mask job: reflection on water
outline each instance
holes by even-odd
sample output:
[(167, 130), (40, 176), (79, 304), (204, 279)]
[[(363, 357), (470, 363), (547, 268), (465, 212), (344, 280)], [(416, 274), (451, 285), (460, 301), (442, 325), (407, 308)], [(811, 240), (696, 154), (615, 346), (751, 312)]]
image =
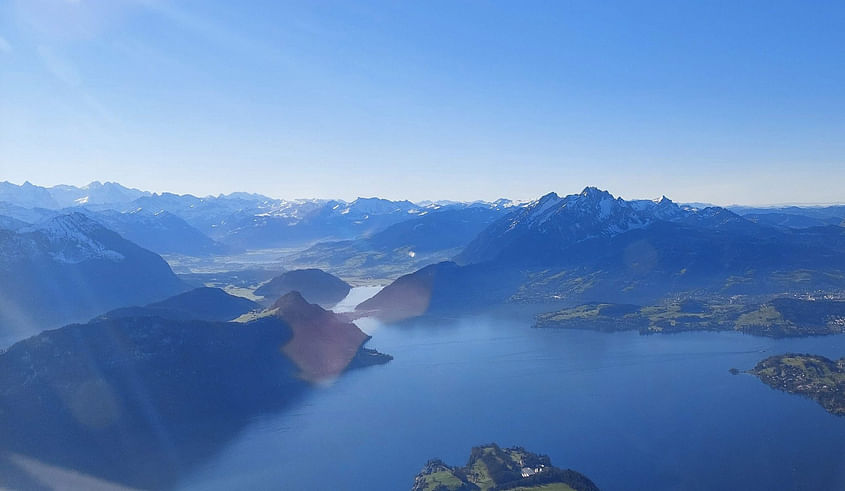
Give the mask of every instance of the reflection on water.
[(345, 298), (334, 306), (331, 310), (338, 313), (352, 312), (358, 304), (372, 297), (380, 291), (384, 287), (381, 285), (373, 285), (371, 286), (365, 286), (353, 287)]
[(410, 488), (415, 474), (432, 456), (459, 463), (470, 446), (493, 440), (505, 445), (519, 444), (551, 455), (554, 461), (585, 473), (603, 489), (842, 489), (845, 484), (845, 420), (830, 415), (812, 401), (770, 389), (750, 375), (730, 376), (729, 368), (748, 369), (765, 356), (786, 351), (814, 352), (837, 358), (845, 352), (845, 336), (784, 340), (766, 339), (731, 333), (692, 333), (659, 336), (531, 329), (529, 319), (498, 316), (465, 318), (454, 322), (424, 321), (402, 326), (381, 326), (369, 319), (358, 324), (374, 336), (370, 346), (396, 356), (391, 364), (347, 374), (329, 387), (314, 391), (284, 412), (255, 422), (206, 465), (181, 481), (184, 489), (260, 488), (393, 490)]

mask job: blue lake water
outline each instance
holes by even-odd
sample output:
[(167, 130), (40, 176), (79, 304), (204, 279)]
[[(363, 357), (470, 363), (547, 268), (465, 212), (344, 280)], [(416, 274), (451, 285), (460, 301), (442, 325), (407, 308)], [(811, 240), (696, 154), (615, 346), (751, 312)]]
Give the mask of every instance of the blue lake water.
[(779, 340), (729, 333), (696, 333), (644, 336), (634, 333), (604, 333), (585, 331), (532, 329), (529, 316), (488, 315), (445, 321), (422, 321), (410, 326), (386, 326), (365, 318), (358, 325), (374, 336), (369, 346), (396, 356), (392, 363), (351, 372), (319, 388), (287, 412), (258, 418), (211, 460), (184, 478), (182, 489), (409, 490), (414, 477), (428, 458), (439, 457), (451, 464), (465, 464), (472, 446), (493, 441), (505, 446), (518, 445), (551, 456), (553, 464), (582, 471), (604, 490), (641, 489), (665, 490), (684, 489), (845, 489), (845, 419), (829, 415), (814, 401), (771, 389), (751, 375), (730, 375), (729, 368), (749, 369), (763, 357), (785, 352), (809, 352), (837, 358), (845, 354), (845, 336)]

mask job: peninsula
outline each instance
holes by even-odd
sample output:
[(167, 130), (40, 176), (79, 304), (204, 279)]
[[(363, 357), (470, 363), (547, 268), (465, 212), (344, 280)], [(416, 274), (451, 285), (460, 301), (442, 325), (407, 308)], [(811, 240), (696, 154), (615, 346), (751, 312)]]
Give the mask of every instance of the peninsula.
[(788, 393), (797, 394), (813, 399), (825, 408), (829, 413), (840, 416), (845, 415), (845, 357), (835, 361), (819, 355), (803, 354), (784, 354), (767, 358), (761, 361), (749, 372), (771, 387)]

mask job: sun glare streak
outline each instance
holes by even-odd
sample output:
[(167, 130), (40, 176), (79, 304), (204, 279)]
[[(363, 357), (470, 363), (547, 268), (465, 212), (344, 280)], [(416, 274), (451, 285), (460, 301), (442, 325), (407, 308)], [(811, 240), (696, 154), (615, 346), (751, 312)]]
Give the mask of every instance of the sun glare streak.
[(125, 486), (94, 477), (72, 470), (53, 465), (19, 454), (12, 454), (7, 457), (11, 462), (40, 484), (56, 491), (84, 490), (91, 491), (128, 491), (134, 489)]

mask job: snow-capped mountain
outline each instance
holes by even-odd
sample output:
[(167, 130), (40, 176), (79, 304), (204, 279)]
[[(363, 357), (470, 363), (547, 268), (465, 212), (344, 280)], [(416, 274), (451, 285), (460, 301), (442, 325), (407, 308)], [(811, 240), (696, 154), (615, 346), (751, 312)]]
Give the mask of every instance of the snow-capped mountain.
[[(341, 240), (369, 237), (393, 225), (434, 212), (470, 208), (483, 208), (501, 211), (514, 209), (525, 204), (505, 199), (470, 202), (445, 201), (413, 203), (406, 200), (395, 201), (374, 197), (360, 197), (352, 201), (319, 199), (274, 199), (260, 194), (240, 192), (203, 197), (165, 193), (158, 194), (125, 187), (117, 183), (93, 182), (83, 187), (61, 185), (48, 188), (26, 183), (20, 186), (9, 183), (0, 183), (0, 214), (30, 223), (38, 223), (56, 215), (77, 211), (93, 216), (110, 228), (156, 252), (195, 255), (219, 250), (221, 244), (231, 249), (251, 249), (298, 246), (324, 240)], [(162, 233), (172, 233), (174, 240), (164, 240)], [(184, 238), (193, 235), (196, 240), (175, 240), (181, 234)], [(189, 228), (206, 237), (199, 236)]]
[(447, 200), (432, 201), (428, 200), (418, 202), (416, 206), (428, 210), (436, 210), (459, 209), (470, 207), (486, 208), (496, 210), (503, 210), (515, 207), (527, 205), (527, 202), (519, 201), (505, 198), (501, 198), (491, 202), (480, 200), (470, 202), (466, 202)]
[(399, 278), (357, 308), (389, 318), (401, 318), (425, 313), (469, 310), (505, 302), (604, 302), (649, 304), (679, 292), (709, 295), (776, 295), (788, 291), (841, 290), (845, 262), (845, 228), (831, 225), (805, 229), (777, 228), (751, 222), (724, 208), (680, 206), (668, 199), (627, 201), (595, 188), (587, 188), (580, 194), (562, 197), (551, 193), (489, 224), (454, 260), (429, 266)]
[(357, 219), (367, 219), (372, 216), (379, 216), (395, 214), (413, 214), (418, 212), (418, 206), (408, 201), (392, 201), (375, 197), (367, 198), (363, 198), (359, 197), (352, 202), (337, 208), (332, 207), (336, 214), (343, 215), (348, 215), (352, 218)]
[(162, 210), (154, 212), (138, 208), (123, 212), (105, 208), (86, 206), (80, 206), (58, 210), (50, 210), (42, 208), (25, 208), (0, 201), (0, 218), (0, 228), (16, 229), (48, 222), (53, 218), (76, 213), (81, 213), (143, 247), (160, 254), (178, 254), (192, 256), (203, 256), (227, 251), (227, 247), (213, 240), (175, 214)]
[[(275, 200), (269, 199), (257, 204), (257, 210), (261, 213), (255, 213), (255, 216), (276, 217), (290, 219), (290, 223), (295, 223), (306, 218), (311, 214), (323, 208), (329, 200), (311, 199), (283, 200)], [(336, 207), (339, 208), (341, 204), (337, 204)], [(243, 211), (249, 212), (248, 209)]]
[(82, 187), (59, 185), (47, 189), (61, 208), (73, 206), (88, 205), (97, 205), (129, 203), (143, 196), (148, 196), (152, 193), (125, 187), (118, 183), (94, 181)]
[(102, 312), (127, 305), (148, 303), (178, 293), (185, 288), (161, 257), (129, 241), (81, 213), (74, 213), (54, 217), (42, 223), (11, 230), (0, 228), (0, 346), (42, 330), (73, 322), (84, 321)]
[(212, 237), (229, 245), (246, 248), (279, 247), (309, 243), (321, 240), (346, 239), (371, 235), (392, 225), (415, 217), (422, 211), (420, 207), (408, 201), (393, 201), (376, 198), (359, 198), (351, 202), (339, 200), (275, 200), (240, 209), (219, 222), (208, 234)]
[(550, 193), (522, 207), (493, 223), (468, 245), (457, 259), (463, 263), (483, 262), (495, 258), (507, 250), (516, 255), (521, 248), (533, 248), (538, 241), (563, 247), (581, 241), (597, 237), (608, 238), (630, 231), (643, 228), (661, 221), (694, 223), (698, 225), (714, 226), (737, 221), (747, 222), (740, 217), (722, 208), (709, 208), (702, 210), (686, 206), (679, 206), (664, 196), (658, 200), (640, 200), (626, 201), (594, 187), (587, 187), (581, 193), (561, 197), (554, 193)]
[(152, 213), (166, 211), (181, 218), (207, 235), (212, 235), (217, 230), (223, 228), (228, 218), (241, 212), (256, 213), (262, 208), (261, 201), (232, 197), (222, 198), (208, 197), (202, 198), (187, 194), (162, 193), (142, 197), (115, 209), (125, 212), (131, 212), (139, 210)]
[(114, 182), (101, 183), (97, 180), (85, 186), (81, 187), (66, 185), (60, 185), (49, 187), (37, 186), (27, 182), (19, 186), (8, 182), (0, 182), (0, 200), (24, 207), (29, 208), (59, 209), (73, 206), (88, 205), (123, 204), (151, 194), (137, 189), (131, 189)]
[(80, 213), (74, 213), (55, 217), (45, 222), (18, 230), (19, 235), (31, 238), (39, 244), (39, 251), (43, 251), (55, 262), (70, 264), (75, 264), (90, 260), (102, 260), (114, 262), (122, 261), (126, 257), (108, 245), (110, 233), (101, 225)]
[(32, 184), (28, 181), (19, 186), (9, 182), (0, 182), (0, 202), (7, 202), (19, 206), (27, 208), (41, 208), (54, 209), (59, 208), (58, 202), (53, 197), (47, 188), (37, 186)]
[(191, 256), (204, 256), (217, 253), (222, 253), (226, 250), (225, 246), (211, 239), (181, 218), (167, 211), (150, 212), (142, 209), (138, 209), (123, 213), (113, 210), (104, 210), (95, 212), (80, 208), (80, 212), (118, 233), (125, 238), (159, 254), (177, 254)]

